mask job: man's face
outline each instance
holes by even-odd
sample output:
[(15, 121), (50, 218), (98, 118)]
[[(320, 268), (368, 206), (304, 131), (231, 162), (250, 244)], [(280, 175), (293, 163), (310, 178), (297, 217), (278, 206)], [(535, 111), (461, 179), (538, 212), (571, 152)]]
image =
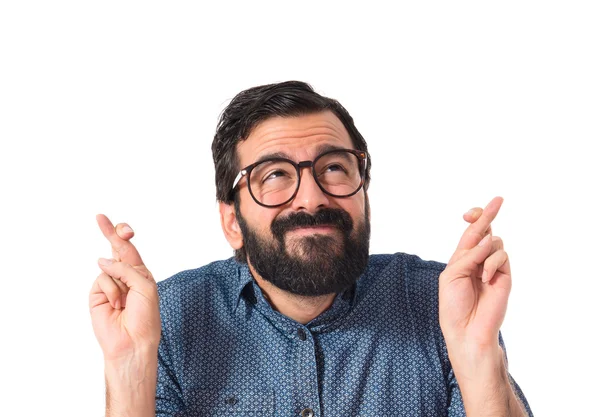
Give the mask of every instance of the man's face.
[[(325, 194), (316, 183), (309, 168), (302, 168), (300, 188), (292, 201), (279, 207), (269, 208), (261, 206), (254, 201), (249, 193), (245, 177), (239, 184), (239, 204), (236, 211), (249, 263), (260, 276), (283, 290), (299, 295), (313, 296), (340, 292), (349, 287), (357, 280), (366, 266), (368, 258), (370, 227), (368, 216), (368, 203), (362, 190), (348, 198), (337, 198)], [(348, 133), (339, 119), (331, 111), (288, 118), (271, 118), (257, 125), (246, 140), (237, 145), (241, 167), (248, 166), (264, 156), (276, 153), (296, 162), (315, 159), (325, 148), (354, 149)]]

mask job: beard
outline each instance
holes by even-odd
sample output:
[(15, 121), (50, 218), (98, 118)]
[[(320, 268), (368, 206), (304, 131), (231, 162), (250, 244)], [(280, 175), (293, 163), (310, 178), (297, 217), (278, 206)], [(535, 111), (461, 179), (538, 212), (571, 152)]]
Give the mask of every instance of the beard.
[[(239, 204), (235, 204), (236, 214), (243, 238), (243, 245), (249, 262), (261, 277), (283, 291), (302, 296), (316, 296), (343, 292), (354, 285), (368, 265), (370, 230), (368, 201), (365, 205), (365, 217), (354, 227), (353, 220), (345, 210), (325, 208), (312, 215), (301, 211), (273, 221), (270, 227), (272, 238), (263, 237), (249, 226), (240, 213)], [(334, 233), (297, 236), (288, 238), (288, 244), (286, 249), (286, 233), (296, 228), (307, 226), (330, 226), (335, 228)]]

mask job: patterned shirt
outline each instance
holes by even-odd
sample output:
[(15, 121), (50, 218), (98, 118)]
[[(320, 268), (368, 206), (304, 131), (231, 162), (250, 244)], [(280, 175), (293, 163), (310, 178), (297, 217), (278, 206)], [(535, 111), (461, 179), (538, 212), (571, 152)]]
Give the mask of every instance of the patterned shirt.
[[(162, 324), (156, 400), (157, 416), (282, 416), (323, 417), (354, 416), (464, 416), (465, 412), (458, 386), (451, 367), (438, 319), (438, 277), (446, 265), (437, 262), (420, 260), (417, 256), (398, 253), (393, 255), (370, 255), (367, 269), (352, 289), (337, 295), (331, 307), (307, 324), (303, 325), (273, 310), (253, 278), (247, 266), (237, 263), (233, 258), (212, 263), (201, 268), (182, 272), (158, 283)], [(532, 415), (523, 393), (511, 377), (514, 389)]]

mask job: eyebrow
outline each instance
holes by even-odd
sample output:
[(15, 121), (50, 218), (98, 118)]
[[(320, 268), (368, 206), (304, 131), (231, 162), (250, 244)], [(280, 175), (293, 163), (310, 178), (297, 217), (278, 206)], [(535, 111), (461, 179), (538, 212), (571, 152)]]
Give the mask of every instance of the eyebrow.
[[(292, 160), (290, 156), (284, 152), (275, 152), (266, 154), (260, 156), (254, 163), (257, 164), (269, 159), (278, 158), (282, 158)], [(341, 150), (347, 148), (336, 145), (329, 144), (325, 144), (319, 146), (316, 150), (316, 154), (317, 156), (325, 152), (335, 150)]]
[(292, 159), (286, 153), (282, 152), (275, 152), (271, 153), (265, 154), (259, 157), (253, 164), (257, 164), (269, 159), (277, 158)]

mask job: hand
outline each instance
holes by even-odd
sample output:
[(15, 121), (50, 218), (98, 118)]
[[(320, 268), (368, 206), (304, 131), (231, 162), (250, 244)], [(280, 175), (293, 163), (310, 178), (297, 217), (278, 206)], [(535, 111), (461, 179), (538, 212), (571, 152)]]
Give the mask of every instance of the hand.
[(118, 224), (116, 229), (106, 216), (98, 215), (96, 219), (102, 232), (111, 244), (113, 259), (100, 259), (98, 263), (102, 271), (93, 284), (89, 297), (89, 306), (94, 332), (104, 354), (105, 360), (116, 360), (126, 358), (132, 354), (158, 348), (161, 330), (157, 288), (151, 273), (144, 264), (135, 246), (129, 241), (133, 236), (133, 231), (125, 224)]
[(468, 226), (461, 239), (456, 250), (439, 279), (439, 313), (440, 325), (447, 343), (478, 348), (498, 346), (498, 334), (506, 312), (509, 294), (511, 289), (511, 271), (507, 253), (504, 251), (502, 239), (492, 236), (491, 226), (504, 200), (500, 197), (495, 197), (483, 210), (476, 208), (465, 214), (464, 219), (472, 224)]

